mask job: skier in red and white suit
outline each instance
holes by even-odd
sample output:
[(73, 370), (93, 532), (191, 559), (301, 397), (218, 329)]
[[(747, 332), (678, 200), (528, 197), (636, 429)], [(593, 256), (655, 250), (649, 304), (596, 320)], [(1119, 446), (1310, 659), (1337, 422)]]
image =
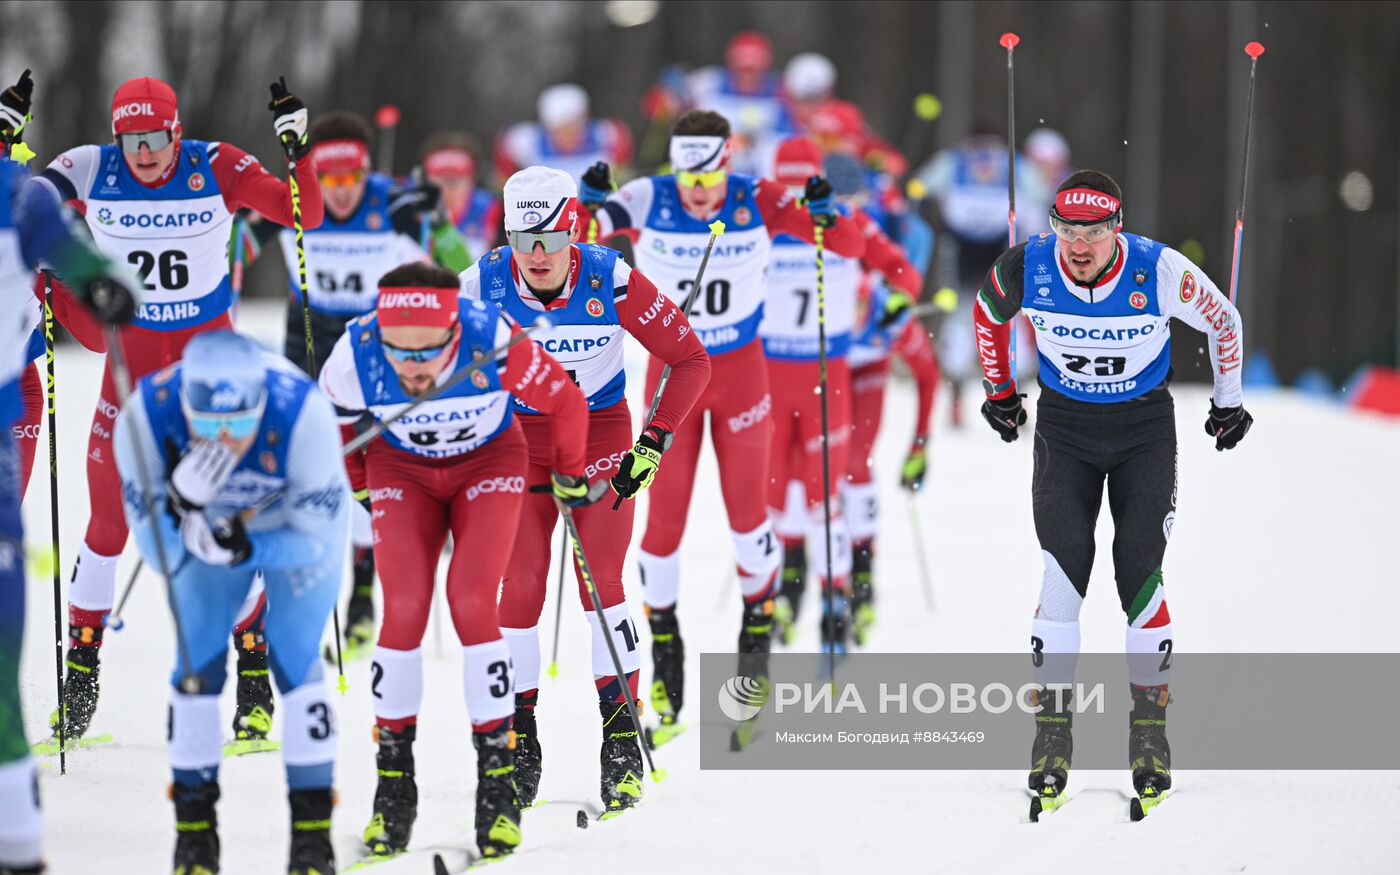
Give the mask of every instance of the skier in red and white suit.
[[(554, 449), (548, 461), (554, 494), (571, 504), (588, 496), (583, 474), (587, 410), (585, 400), (561, 364), (536, 344), (521, 341), (471, 375), (404, 415), (404, 406), (437, 389), (452, 373), (506, 345), (519, 326), (494, 304), (458, 298), (458, 276), (434, 265), (415, 263), (398, 267), (381, 277), (377, 310), (350, 322), (321, 370), (320, 385), (340, 412), (345, 440), (354, 440), (354, 423), (366, 410), (389, 429), (346, 461), (353, 489), (369, 488), (374, 542), (384, 598), (383, 620), (371, 668), (379, 773), (373, 820), (363, 836), (372, 853), (385, 854), (406, 848), (417, 809), (412, 749), (423, 692), (421, 641), (428, 621), (439, 557), (449, 533), (454, 541), (445, 587), (452, 620), (462, 646), (466, 703), (478, 756), (477, 837), (484, 853), (508, 853), (519, 841), (519, 812), (512, 781), (513, 757), (509, 734), (514, 699), (509, 650), (498, 625), (497, 592), (514, 540), (527, 483), (527, 442), (510, 406), (514, 397), (547, 415)], [(515, 827), (499, 827), (502, 815)]]
[[(772, 430), (770, 392), (758, 328), (763, 316), (771, 238), (785, 233), (811, 243), (821, 222), (829, 252), (857, 258), (866, 250), (861, 228), (835, 211), (829, 184), (817, 175), (807, 181), (804, 204), (778, 182), (730, 173), (728, 120), (714, 112), (695, 109), (678, 120), (669, 143), (674, 174), (635, 180), (610, 195), (606, 168), (593, 167), (584, 175), (581, 196), (586, 206), (598, 202), (599, 240), (623, 231), (633, 238), (637, 264), (671, 301), (685, 301), (716, 220), (723, 222), (723, 235), (716, 240), (691, 312), (687, 315), (711, 357), (712, 377), (709, 387), (675, 435), (666, 468), (654, 486), (639, 562), (653, 638), (654, 681), (651, 698), (665, 725), (673, 725), (682, 702), (683, 652), (676, 615), (680, 573), (680, 542), (685, 526), (707, 414), (720, 472), (720, 484), (737, 553), (737, 569), (744, 607), (739, 652), (766, 656), (771, 643), (773, 601), (779, 553), (767, 515), (765, 496)], [(647, 397), (658, 384), (663, 362), (653, 357), (648, 370)], [(766, 674), (766, 659), (760, 657), (749, 666), (752, 671)]]
[[(916, 296), (923, 280), (900, 249), (858, 205), (865, 191), (864, 170), (853, 156), (837, 153), (823, 158), (819, 146), (806, 136), (787, 140), (778, 148), (775, 168), (779, 181), (792, 186), (823, 170), (838, 200), (838, 209), (860, 229), (866, 240), (865, 253), (858, 259), (823, 253), (823, 312), (818, 319), (816, 247), (785, 236), (775, 241), (762, 334), (773, 398), (774, 437), (768, 485), (768, 506), (787, 556), (805, 545), (823, 589), (828, 585), (824, 488), (830, 499), (831, 533), (832, 615), (827, 616), (823, 599), (822, 640), (844, 650), (849, 624), (851, 556), (850, 541), (838, 488), (847, 465), (851, 422), (851, 375), (847, 360), (855, 325), (862, 271), (878, 272), (910, 296)], [(806, 575), (787, 575), (786, 568), (776, 614), (785, 639), (800, 606)], [(822, 409), (819, 327), (826, 336), (827, 422), (823, 424)], [(823, 427), (827, 428), (828, 469), (824, 473)], [(856, 628), (858, 644), (864, 630)]]
[[(97, 246), (108, 256), (136, 267), (147, 288), (135, 321), (118, 332), (132, 382), (180, 359), (186, 342), (198, 332), (233, 328), (229, 313), (233, 301), (228, 254), (234, 212), (247, 207), (284, 226), (294, 224), (290, 187), (266, 171), (254, 156), (230, 144), (184, 139), (174, 89), (160, 80), (142, 76), (118, 87), (112, 102), (113, 144), (78, 146), (57, 156), (39, 178), (60, 201), (74, 203), (83, 213)], [(103, 620), (113, 606), (116, 565), (128, 536), (111, 440), (118, 404), (109, 357), (89, 438), (87, 469), (91, 516), (72, 578), (69, 596), (70, 646), (64, 696), (70, 739), (86, 732), (97, 703)], [(274, 83), (270, 107), (278, 135), (293, 142), (299, 176), (302, 227), (316, 228), (324, 215), (314, 164), (307, 155), (307, 109), (282, 83)]]
[[(463, 295), (496, 303), (522, 324), (545, 316), (551, 324), (534, 332), (531, 339), (559, 359), (587, 396), (590, 407), (585, 477), (613, 479), (614, 490), (627, 499), (649, 485), (663, 451), (709, 381), (709, 356), (678, 307), (612, 249), (576, 242), (581, 228), (575, 180), (561, 170), (536, 166), (515, 173), (503, 191), (507, 245), (496, 249), (461, 274)], [(573, 515), (603, 611), (600, 619), (580, 569), (577, 590), (592, 632), (592, 672), (604, 723), (602, 794), (608, 808), (630, 806), (641, 786), (641, 755), (635, 743), (616, 744), (637, 733), (623, 704), (624, 689), (603, 636), (610, 634), (626, 675), (626, 694), (636, 699), (641, 646), (626, 604), (622, 575), (624, 558), (631, 539), (634, 503), (624, 500), (615, 511), (610, 503), (580, 509)], [(517, 786), (523, 806), (533, 802), (539, 782), (542, 757), (535, 724), (540, 668), (539, 619), (546, 597), (551, 538), (559, 513), (548, 495), (528, 495), (500, 600), (501, 629), (511, 647), (516, 683)], [(624, 394), (623, 343), (630, 334), (657, 358), (674, 367), (668, 387), (653, 418), (636, 435)], [(553, 419), (517, 401), (514, 405), (530, 449), (530, 483), (548, 479)]]

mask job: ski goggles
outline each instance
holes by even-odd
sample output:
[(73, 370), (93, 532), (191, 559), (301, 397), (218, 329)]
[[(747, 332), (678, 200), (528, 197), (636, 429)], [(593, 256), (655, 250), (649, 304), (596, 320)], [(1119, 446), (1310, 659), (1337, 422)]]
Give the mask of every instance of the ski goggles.
[(1050, 217), (1050, 226), (1057, 238), (1068, 243), (1081, 242), (1092, 245), (1111, 239), (1121, 224), (1116, 216), (1106, 221), (1089, 225), (1075, 224), (1064, 221), (1052, 213)]
[(151, 151), (159, 151), (172, 143), (173, 139), (173, 133), (166, 129), (116, 134), (117, 140), (123, 152), (131, 154), (138, 153), (142, 145), (146, 145)]
[(205, 440), (215, 440), (223, 434), (234, 440), (243, 440), (252, 436), (258, 428), (265, 408), (266, 394), (265, 390), (257, 405), (250, 409), (225, 413), (216, 413), (194, 410), (186, 399), (182, 397), (182, 408), (190, 431), (198, 438)]
[(682, 170), (675, 172), (675, 179), (681, 187), (690, 188), (694, 187), (715, 188), (724, 183), (728, 173), (727, 167), (704, 172), (697, 172)]
[(364, 181), (367, 173), (363, 170), (357, 170), (349, 172), (317, 174), (322, 188), (335, 188), (352, 187)]
[(513, 250), (525, 253), (531, 253), (537, 243), (543, 245), (546, 254), (553, 254), (564, 250), (571, 244), (572, 232), (566, 229), (545, 231), (507, 231), (508, 242)]
[(450, 330), (448, 337), (440, 344), (434, 346), (419, 348), (408, 348), (398, 347), (388, 343), (380, 335), (380, 345), (388, 356), (396, 361), (403, 363), (411, 362), (416, 363), (425, 363), (435, 359), (442, 354), (452, 343), (454, 339), (453, 334)]

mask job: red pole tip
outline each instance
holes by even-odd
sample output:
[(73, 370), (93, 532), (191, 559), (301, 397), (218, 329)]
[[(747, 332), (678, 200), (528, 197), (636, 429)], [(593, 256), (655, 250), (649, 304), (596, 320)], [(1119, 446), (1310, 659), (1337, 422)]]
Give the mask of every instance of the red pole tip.
[(377, 127), (382, 128), (389, 128), (396, 127), (399, 123), (401, 116), (399, 108), (393, 104), (385, 104), (378, 109), (375, 116), (375, 122)]
[(1020, 40), (1019, 36), (1013, 32), (1008, 32), (1001, 35), (999, 43), (1009, 51), (1013, 50)]
[(1252, 59), (1257, 60), (1265, 51), (1263, 44), (1257, 41), (1250, 41), (1244, 48), (1245, 53)]

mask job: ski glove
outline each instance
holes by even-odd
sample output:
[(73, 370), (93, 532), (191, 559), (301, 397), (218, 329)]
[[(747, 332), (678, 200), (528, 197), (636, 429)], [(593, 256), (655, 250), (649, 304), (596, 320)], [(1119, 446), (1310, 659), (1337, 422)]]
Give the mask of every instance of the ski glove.
[(623, 499), (631, 499), (652, 483), (663, 453), (671, 445), (673, 438), (671, 433), (656, 426), (650, 426), (639, 437), (633, 447), (622, 459), (617, 473), (610, 481), (612, 489)]
[(31, 71), (26, 69), (16, 84), (9, 87), (0, 95), (0, 130), (7, 140), (18, 138), (30, 117), (33, 89), (33, 81), (30, 75)]
[(1004, 442), (1014, 442), (1018, 437), (1018, 427), (1026, 423), (1027, 417), (1020, 399), (1026, 397), (1024, 394), (1014, 394), (1005, 399), (999, 400), (987, 399), (981, 407), (981, 413), (991, 426), (1001, 437)]
[(900, 291), (894, 291), (886, 298), (882, 312), (878, 316), (877, 327), (882, 330), (887, 329), (899, 322), (909, 313), (913, 305), (913, 300), (907, 293)]
[(288, 91), (285, 82), (285, 77), (279, 77), (278, 81), (270, 85), (271, 100), (267, 108), (274, 113), (274, 127), (278, 137), (290, 159), (297, 161), (305, 157), (310, 150), (307, 134), (308, 128), (308, 110), (300, 99)]
[(585, 477), (565, 474), (557, 471), (552, 473), (551, 482), (549, 489), (557, 500), (569, 508), (580, 508), (598, 501), (607, 490), (608, 484), (605, 480), (590, 484)]
[(411, 187), (399, 189), (391, 194), (388, 210), (391, 225), (400, 233), (416, 240), (420, 235), (424, 217), (432, 221), (441, 200), (441, 187), (425, 180)]
[(1215, 438), (1217, 451), (1232, 449), (1244, 438), (1252, 425), (1253, 417), (1241, 406), (1223, 408), (1217, 407), (1212, 398), (1210, 413), (1205, 425), (1206, 434)]
[(192, 556), (208, 565), (225, 566), (239, 565), (248, 560), (253, 549), (241, 517), (236, 515), (227, 520), (221, 520), (212, 528), (203, 512), (193, 512), (185, 515), (180, 524), (181, 539), (186, 549)]
[(596, 163), (586, 170), (582, 176), (579, 191), (580, 202), (590, 210), (595, 210), (603, 204), (613, 189), (609, 165), (601, 161)]
[(813, 223), (819, 227), (830, 228), (835, 224), (837, 217), (833, 200), (833, 191), (829, 182), (821, 176), (813, 176), (806, 181), (804, 193), (804, 202), (812, 218)]
[(90, 281), (82, 289), (80, 295), (82, 302), (100, 322), (106, 325), (126, 325), (134, 320), (137, 310), (137, 299), (132, 287), (123, 277), (108, 275)]
[(901, 487), (910, 492), (919, 492), (922, 488), (927, 468), (927, 461), (925, 447), (927, 440), (926, 436), (920, 434), (914, 441), (904, 462), (901, 474)]
[(228, 480), (238, 460), (230, 449), (218, 440), (197, 440), (175, 466), (168, 480), (168, 492), (177, 516), (185, 516), (191, 511), (201, 510), (213, 501)]
[(372, 514), (372, 509), (369, 489), (366, 487), (352, 492), (352, 498), (363, 507), (366, 512)]

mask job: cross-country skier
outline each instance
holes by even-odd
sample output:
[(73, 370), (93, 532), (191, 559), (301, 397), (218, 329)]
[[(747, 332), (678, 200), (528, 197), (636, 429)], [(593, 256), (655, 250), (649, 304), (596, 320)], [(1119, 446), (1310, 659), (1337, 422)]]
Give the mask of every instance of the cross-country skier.
[[(689, 317), (711, 357), (712, 379), (703, 396), (675, 434), (668, 465), (652, 489), (648, 520), (638, 559), (653, 641), (654, 679), (651, 698), (666, 730), (674, 726), (683, 701), (684, 653), (676, 612), (680, 581), (680, 543), (685, 527), (707, 412), (732, 537), (743, 606), (738, 652), (753, 655), (752, 670), (766, 675), (766, 657), (771, 645), (773, 601), (780, 550), (768, 519), (765, 500), (772, 435), (771, 396), (758, 328), (763, 316), (771, 238), (784, 233), (810, 243), (820, 226), (828, 252), (855, 259), (866, 251), (862, 229), (836, 211), (829, 184), (818, 175), (806, 180), (804, 203), (776, 181), (731, 173), (729, 155), (730, 123), (717, 113), (695, 109), (678, 120), (669, 143), (674, 174), (633, 180), (612, 194), (606, 166), (591, 168), (584, 177), (580, 195), (586, 206), (598, 203), (599, 240), (621, 231), (633, 238), (638, 267), (674, 302), (684, 302), (693, 286), (715, 220), (723, 222)], [(659, 381), (663, 363), (654, 358), (649, 362), (646, 394), (649, 398)]]
[(427, 179), (441, 190), (441, 205), (448, 217), (465, 238), (472, 256), (477, 259), (494, 247), (500, 238), (502, 224), (501, 199), (480, 184), (476, 141), (468, 133), (442, 132), (430, 137), (425, 146), (422, 159), (422, 167)]
[[(982, 415), (1005, 442), (1015, 441), (1026, 418), (1008, 360), (1010, 321), (1023, 309), (1037, 332), (1040, 370), (1032, 491), (1034, 520), (1045, 564), (1039, 601), (1030, 633), (1035, 665), (1044, 666), (1045, 683), (1068, 683), (1080, 644), (1079, 615), (1094, 557), (1094, 532), (1106, 479), (1114, 529), (1114, 569), (1120, 603), (1127, 617), (1126, 644), (1132, 700), (1129, 746), (1133, 785), (1146, 806), (1156, 802), (1171, 785), (1169, 750), (1165, 732), (1169, 661), (1161, 657), (1172, 648), (1172, 626), (1163, 588), (1162, 560), (1175, 516), (1177, 455), (1170, 368), (1169, 321), (1173, 317), (1206, 334), (1215, 387), (1205, 428), (1220, 450), (1231, 449), (1246, 435), (1253, 421), (1242, 405), (1241, 374), (1243, 327), (1237, 309), (1193, 263), (1164, 244), (1122, 231), (1122, 195), (1118, 184), (1104, 173), (1084, 169), (1060, 184), (1049, 218), (1054, 233), (1014, 247), (997, 259), (979, 294), (974, 315), (986, 396)], [(1064, 789), (1071, 762), (1071, 709), (1061, 700), (1038, 713), (1029, 784), (1043, 806), (1053, 809)]]
[[(124, 357), (133, 380), (178, 360), (188, 339), (203, 331), (230, 327), (229, 244), (234, 211), (245, 206), (282, 225), (293, 224), (292, 198), (288, 186), (266, 171), (254, 156), (230, 144), (184, 139), (174, 90), (160, 80), (142, 76), (118, 87), (112, 105), (113, 144), (78, 146), (58, 156), (41, 175), (41, 182), (58, 200), (72, 202), (83, 210), (88, 227), (101, 250), (133, 266), (143, 277), (146, 295), (135, 322), (120, 331)], [(113, 605), (117, 562), (128, 537), (111, 445), (113, 423), (118, 411), (109, 357), (90, 434), (87, 462), (91, 518), (75, 565), (69, 596), (70, 643), (63, 707), (69, 738), (85, 734), (97, 704), (104, 619)], [(302, 226), (312, 229), (321, 223), (322, 203), (313, 163), (307, 160), (307, 109), (280, 81), (271, 86), (274, 128), (280, 139), (293, 143), (299, 172)], [(239, 719), (259, 706), (270, 711), (271, 699), (264, 654), (240, 648), (240, 672), (262, 672), (251, 685), (240, 684)], [(256, 731), (265, 736), (268, 723), (260, 723)]]
[[(30, 179), (22, 164), (0, 157), (0, 309), (5, 315), (0, 333), (0, 497), (0, 667), (0, 783), (0, 873), (23, 875), (42, 872), (42, 819), (38, 804), (36, 771), (23, 730), (19, 681), (26, 599), (21, 503), (22, 485), (18, 455), (10, 430), (25, 404), (21, 389), (21, 373), (29, 371), (25, 348), (32, 331), (23, 311), (32, 303), (33, 270), (43, 261), (63, 273), (78, 299), (94, 309), (99, 320), (108, 324), (128, 323), (136, 312), (135, 277), (122, 278), (123, 273), (63, 220), (51, 196)], [(0, 134), (4, 155), (10, 155), (29, 116), (29, 88), (22, 95), (13, 87), (0, 96)]]
[[(304, 234), (305, 274), (307, 279), (311, 340), (319, 367), (345, 329), (346, 321), (374, 310), (380, 276), (401, 264), (430, 257), (420, 243), (435, 194), (429, 189), (400, 187), (390, 176), (370, 171), (371, 130), (367, 121), (352, 113), (334, 112), (320, 115), (310, 128), (311, 158), (317, 170), (326, 214), (321, 226)], [(366, 654), (374, 636), (373, 585), (375, 570), (369, 512), (358, 502), (351, 512), (352, 588), (344, 625), (345, 655), (351, 658)], [(284, 355), (314, 377), (317, 369), (308, 358), (306, 315), (301, 297), (299, 256), (293, 230), (281, 229), (280, 240), (289, 276), (290, 294), (287, 305)]]
[(771, 175), (774, 154), (780, 140), (794, 131), (784, 102), (780, 75), (772, 69), (773, 47), (767, 36), (755, 31), (743, 31), (732, 37), (726, 47), (724, 66), (701, 67), (687, 76), (689, 107), (712, 110), (730, 120), (733, 129), (732, 158), (735, 172), (753, 175)]
[[(118, 416), (114, 439), (127, 519), (131, 520), (143, 558), (157, 571), (167, 570), (179, 644), (170, 705), (169, 738), (177, 835), (173, 870), (180, 875), (218, 872), (220, 851), (215, 804), (220, 796), (219, 769), (222, 753), (218, 697), (226, 678), (227, 632), (260, 574), (266, 587), (268, 662), (284, 703), (284, 756), (291, 816), (289, 872), (310, 875), (335, 871), (330, 831), (337, 727), (318, 651), (320, 639), (340, 588), (348, 528), (349, 497), (344, 467), (333, 451), (339, 434), (332, 408), (308, 377), (241, 334), (219, 329), (200, 333), (186, 344), (181, 362), (142, 379)], [(273, 495), (277, 498), (261, 513), (252, 508)], [(199, 679), (194, 691), (185, 684), (188, 677)]]
[[(856, 321), (857, 302), (863, 270), (878, 272), (909, 299), (918, 294), (923, 279), (899, 249), (855, 202), (864, 194), (864, 171), (854, 156), (843, 154), (825, 156), (811, 138), (799, 137), (787, 140), (778, 148), (774, 169), (778, 181), (795, 189), (806, 179), (824, 172), (838, 201), (838, 210), (858, 227), (867, 240), (864, 255), (854, 259), (825, 253), (823, 270), (827, 422), (822, 421), (819, 387), (819, 329), (815, 246), (786, 235), (775, 238), (761, 333), (773, 395), (774, 431), (768, 489), (769, 511), (783, 544), (785, 558), (804, 546), (823, 590), (833, 585), (833, 613), (827, 615), (824, 597), (820, 637), (839, 651), (845, 650), (852, 610), (870, 606), (869, 591), (851, 592), (851, 541), (839, 488), (847, 466), (852, 414), (851, 376), (847, 358)], [(785, 576), (775, 615), (784, 637), (795, 621), (805, 584), (805, 576)], [(832, 580), (827, 581), (825, 489), (831, 510)], [(823, 427), (828, 428), (828, 472), (823, 471)], [(880, 324), (895, 316), (882, 312), (872, 317)], [(853, 630), (863, 642), (866, 626)], [(794, 479), (801, 484), (799, 491), (789, 488)]]
[[(709, 356), (677, 306), (611, 248), (575, 243), (582, 228), (575, 181), (561, 170), (532, 166), (513, 175), (503, 189), (507, 246), (495, 250), (461, 275), (463, 295), (495, 303), (523, 325), (545, 316), (551, 327), (536, 331), (531, 339), (556, 357), (587, 395), (589, 407), (585, 476), (612, 480), (614, 490), (628, 500), (651, 483), (664, 450), (709, 381)], [(634, 504), (626, 500), (615, 512), (610, 505), (578, 509), (574, 517), (604, 613), (600, 619), (579, 570), (579, 594), (593, 635), (592, 670), (603, 720), (601, 796), (607, 811), (630, 807), (641, 795), (642, 757), (623, 695), (636, 699), (641, 642), (627, 608), (622, 576), (624, 558), (631, 539)], [(501, 628), (510, 646), (515, 672), (516, 782), (522, 805), (533, 803), (540, 778), (542, 755), (536, 727), (540, 661), (538, 620), (545, 601), (553, 532), (558, 514), (551, 495), (527, 495), (500, 601)], [(626, 335), (634, 336), (654, 357), (674, 367), (667, 388), (653, 419), (636, 436), (624, 394), (623, 348)], [(553, 464), (552, 421), (517, 400), (513, 404), (530, 450), (529, 482), (545, 482)], [(627, 678), (619, 679), (603, 635), (611, 635)]]
[(869, 167), (900, 177), (907, 171), (908, 163), (898, 150), (879, 136), (867, 123), (862, 112), (854, 103), (836, 98), (834, 94), (837, 75), (835, 66), (826, 56), (809, 52), (794, 56), (784, 68), (783, 85), (789, 109), (798, 131), (811, 137), (826, 151), (840, 151), (854, 154)]
[[(349, 457), (352, 486), (369, 489), (385, 610), (371, 669), (379, 777), (371, 822), (362, 835), (372, 855), (391, 855), (407, 847), (418, 809), (413, 748), (423, 691), (421, 642), (428, 619), (439, 557), (449, 533), (454, 543), (445, 586), (452, 619), (462, 645), (465, 696), (477, 758), (476, 839), (484, 856), (508, 855), (520, 843), (520, 807), (514, 784), (513, 681), (509, 648), (501, 634), (496, 598), (516, 534), (529, 472), (526, 440), (510, 405), (513, 398), (544, 414), (550, 426), (553, 450), (548, 459), (553, 496), (573, 506), (596, 499), (607, 486), (591, 488), (583, 473), (588, 404), (564, 367), (538, 345), (521, 340), (506, 352), (499, 351), (521, 330), (496, 304), (458, 298), (458, 275), (435, 265), (416, 263), (395, 268), (380, 279), (376, 311), (350, 323), (321, 371), (321, 383), (339, 410), (346, 439), (354, 437), (347, 424), (367, 411), (388, 430), (367, 445), (362, 464)], [(457, 371), (485, 356), (484, 366), (439, 395), (437, 387)], [(405, 405), (431, 395), (418, 410), (398, 419)]]
[(571, 82), (547, 87), (539, 96), (537, 103), (538, 122), (522, 122), (507, 128), (497, 139), (494, 150), (494, 159), (499, 179), (503, 181), (519, 169), (535, 165), (543, 165), (561, 169), (576, 179), (591, 166), (601, 161), (623, 172), (632, 164), (633, 146), (630, 132), (619, 119), (591, 119), (588, 93), (580, 86)]

